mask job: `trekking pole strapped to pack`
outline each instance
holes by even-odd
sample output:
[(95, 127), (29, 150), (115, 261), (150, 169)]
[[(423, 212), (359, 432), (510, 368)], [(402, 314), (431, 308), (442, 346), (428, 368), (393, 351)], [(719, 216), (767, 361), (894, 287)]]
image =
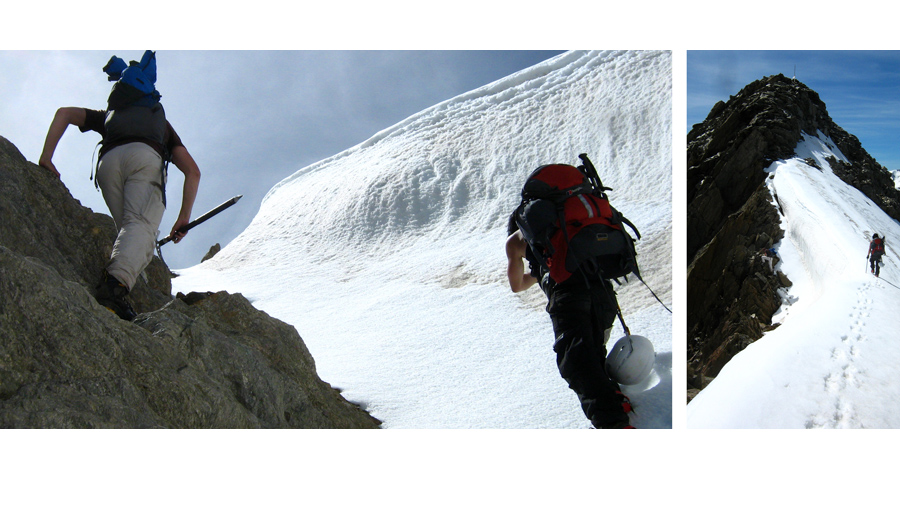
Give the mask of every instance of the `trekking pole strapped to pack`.
[(579, 166), (592, 182), (596, 190), (605, 195), (605, 191), (610, 191), (614, 189), (605, 187), (604, 187), (598, 173), (597, 173), (596, 169), (585, 153), (583, 153), (578, 156), (582, 161), (582, 166)]

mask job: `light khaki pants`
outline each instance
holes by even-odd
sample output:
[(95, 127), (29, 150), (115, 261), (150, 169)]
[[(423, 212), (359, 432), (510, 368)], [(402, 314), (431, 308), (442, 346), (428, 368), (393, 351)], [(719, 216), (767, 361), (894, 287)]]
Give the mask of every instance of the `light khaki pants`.
[(100, 161), (97, 173), (97, 180), (106, 203), (118, 229), (118, 235), (114, 244), (107, 270), (109, 274), (131, 289), (142, 271), (151, 261), (158, 234), (158, 230), (165, 208), (162, 199), (162, 159), (156, 151), (144, 143), (136, 142), (117, 147), (108, 152)]

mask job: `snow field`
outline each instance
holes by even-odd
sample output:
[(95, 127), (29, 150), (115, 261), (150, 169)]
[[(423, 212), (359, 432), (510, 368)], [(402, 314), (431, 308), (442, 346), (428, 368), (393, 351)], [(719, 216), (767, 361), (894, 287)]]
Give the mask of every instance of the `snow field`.
[[(671, 58), (668, 52), (570, 52), (428, 109), (376, 134), (372, 139), (295, 173), (271, 189), (251, 225), (211, 260), (183, 271), (173, 282), (176, 291), (223, 289), (244, 294), (259, 308), (295, 326), (315, 358), (320, 378), (341, 389), (349, 400), (361, 403), (388, 428), (589, 428), (575, 395), (558, 374), (552, 348), (554, 337), (540, 288), (512, 295), (506, 280), (505, 242), (508, 216), (518, 203), (523, 180), (538, 165), (556, 162), (579, 164), (578, 153), (588, 153), (611, 192), (611, 202), (640, 228), (639, 259), (645, 280), (671, 309)], [(671, 428), (671, 317), (636, 280), (619, 288), (619, 301), (631, 331), (651, 338), (658, 355), (655, 378), (644, 387), (625, 388), (639, 410), (632, 422), (639, 427)], [(612, 341), (622, 335), (617, 321)]]

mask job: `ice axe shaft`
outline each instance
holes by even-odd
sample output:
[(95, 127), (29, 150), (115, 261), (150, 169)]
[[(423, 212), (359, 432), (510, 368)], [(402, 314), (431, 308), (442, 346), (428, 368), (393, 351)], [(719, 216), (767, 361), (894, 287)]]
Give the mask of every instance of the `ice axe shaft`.
[[(202, 223), (235, 204), (242, 196), (241, 194), (230, 199), (202, 215), (196, 219), (178, 230), (180, 232), (185, 232)], [(174, 239), (172, 234), (157, 242), (158, 247), (166, 244)]]

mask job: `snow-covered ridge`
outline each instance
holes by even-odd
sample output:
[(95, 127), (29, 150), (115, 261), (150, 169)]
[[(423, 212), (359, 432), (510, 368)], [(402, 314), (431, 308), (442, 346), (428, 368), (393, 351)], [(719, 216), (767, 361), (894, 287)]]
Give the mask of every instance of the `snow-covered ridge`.
[[(900, 239), (900, 226), (858, 190), (840, 180), (825, 160), (830, 156), (847, 162), (831, 140), (820, 133), (803, 137), (793, 158), (772, 163), (766, 183), (779, 204), (785, 236), (776, 248), (782, 261), (775, 268), (784, 272), (794, 284), (784, 294), (784, 304), (772, 321), (781, 325), (734, 357), (722, 370), (717, 378), (688, 405), (688, 427), (791, 428), (849, 427), (898, 427), (900, 419), (895, 411), (900, 392), (893, 373), (899, 359), (894, 344), (900, 317), (893, 309), (900, 303), (900, 258), (893, 252), (891, 239)], [(870, 274), (866, 262), (868, 246), (874, 232), (886, 237), (888, 246), (880, 279)], [(804, 162), (811, 157), (821, 169)]]
[[(570, 52), (476, 90), (441, 103), (380, 132), (362, 144), (298, 171), (271, 189), (250, 226), (211, 260), (185, 271), (174, 282), (177, 291), (223, 289), (245, 293), (261, 309), (296, 326), (312, 352), (323, 379), (343, 388), (349, 400), (368, 402), (370, 412), (391, 427), (582, 427), (587, 424), (573, 395), (556, 370), (549, 319), (543, 310), (546, 300), (538, 288), (519, 296), (510, 292), (504, 275), (507, 217), (518, 202), (523, 179), (538, 165), (556, 162), (577, 164), (579, 153), (588, 153), (609, 188), (612, 203), (638, 226), (644, 238), (637, 244), (644, 278), (666, 303), (671, 303), (671, 55), (667, 52)], [(671, 426), (671, 316), (634, 280), (618, 290), (620, 303), (631, 331), (650, 337), (660, 355), (657, 376), (651, 386), (633, 389), (635, 402), (644, 404), (643, 427)]]
[(640, 226), (651, 251), (663, 250), (671, 211), (671, 188), (659, 185), (657, 175), (669, 175), (671, 164), (667, 138), (654, 135), (661, 128), (671, 131), (667, 123), (658, 120), (669, 115), (671, 78), (659, 79), (670, 65), (667, 53), (571, 52), (438, 105), (405, 120), (340, 155), (302, 169), (273, 188), (250, 227), (217, 256), (217, 263), (231, 264), (235, 255), (245, 258), (273, 239), (290, 243), (292, 250), (339, 240), (334, 256), (359, 249), (374, 257), (397, 256), (397, 250), (419, 239), (431, 246), (452, 236), (465, 237), (505, 229), (507, 217), (517, 201), (522, 179), (538, 165), (553, 162), (578, 163), (577, 154), (587, 152), (600, 171), (605, 184), (613, 188), (612, 203)]
[[(545, 85), (533, 85), (525, 88), (524, 84), (545, 78), (554, 71), (573, 66), (578, 67), (578, 61), (588, 57), (580, 52), (568, 52), (494, 82), (442, 102), (409, 117), (377, 133), (367, 140), (338, 154), (302, 169), (273, 187), (270, 194), (305, 173), (317, 171), (344, 157), (370, 146), (420, 121), (433, 122), (436, 113), (445, 110), (451, 110), (462, 103), (483, 98), (482, 106), (495, 104), (504, 100), (517, 100), (517, 89), (521, 89), (526, 93)], [(613, 54), (621, 52), (602, 52), (606, 54)]]

